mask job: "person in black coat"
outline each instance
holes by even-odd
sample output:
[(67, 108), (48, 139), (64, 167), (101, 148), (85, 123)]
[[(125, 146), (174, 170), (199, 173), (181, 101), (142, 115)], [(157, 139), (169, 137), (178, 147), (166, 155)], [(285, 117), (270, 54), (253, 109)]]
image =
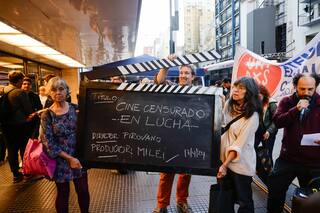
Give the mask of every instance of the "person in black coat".
[[(42, 109), (42, 105), (39, 97), (38, 94), (34, 93), (31, 89), (32, 89), (32, 82), (30, 78), (29, 77), (25, 77), (22, 84), (21, 89), (25, 91), (28, 95), (32, 106), (32, 113), (36, 113), (38, 111)], [(28, 125), (29, 127), (29, 137), (32, 138), (37, 138), (39, 134), (39, 130), (40, 120), (39, 116), (35, 115), (29, 123)]]
[[(255, 142), (254, 146), (257, 153), (257, 174), (262, 181), (267, 185), (267, 179), (271, 171), (273, 164), (273, 159), (272, 155), (278, 129), (275, 125), (273, 121), (273, 117), (276, 112), (277, 108), (276, 101), (270, 98), (270, 94), (267, 88), (263, 85), (259, 85), (259, 96), (262, 102), (263, 108), (263, 115), (261, 119), (260, 118), (260, 123), (258, 129), (255, 134)], [(260, 145), (267, 148), (268, 152), (265, 157), (257, 150), (261, 150)]]
[(29, 121), (32, 120), (32, 108), (31, 103), (29, 97), (27, 93), (21, 89), (22, 83), (25, 76), (21, 71), (13, 70), (8, 73), (9, 85), (5, 87), (3, 92), (7, 94), (9, 103), (11, 108), (11, 112), (7, 121), (2, 123), (2, 128), (3, 134), (7, 143), (8, 157), (10, 168), (13, 175), (13, 182), (15, 183), (19, 182), (23, 180), (23, 176), (21, 172), (19, 172), (19, 160), (18, 156), (19, 152), (22, 160), (24, 153), (28, 141), (29, 133)]

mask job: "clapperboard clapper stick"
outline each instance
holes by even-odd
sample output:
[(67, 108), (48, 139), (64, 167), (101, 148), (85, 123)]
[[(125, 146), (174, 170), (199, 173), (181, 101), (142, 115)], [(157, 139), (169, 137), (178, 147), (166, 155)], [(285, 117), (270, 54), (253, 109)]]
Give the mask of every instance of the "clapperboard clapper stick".
[(93, 67), (93, 71), (81, 73), (91, 80), (107, 78), (112, 76), (127, 75), (142, 72), (150, 71), (159, 69), (163, 68), (167, 68), (196, 63), (209, 61), (213, 61), (222, 58), (214, 49), (210, 51), (201, 52), (180, 56), (178, 56), (175, 60), (171, 61), (166, 58), (162, 59), (157, 59), (148, 61), (144, 61), (140, 63), (127, 64), (120, 66), (115, 66), (113, 67), (107, 64), (99, 66)]

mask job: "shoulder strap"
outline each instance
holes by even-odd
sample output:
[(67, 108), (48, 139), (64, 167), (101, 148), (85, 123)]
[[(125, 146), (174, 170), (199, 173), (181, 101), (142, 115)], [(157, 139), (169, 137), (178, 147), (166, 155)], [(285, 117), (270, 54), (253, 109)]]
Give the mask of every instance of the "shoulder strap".
[(53, 119), (52, 112), (49, 108), (47, 108), (37, 111), (38, 114), (44, 113), (48, 113), (48, 117), (50, 122), (52, 122)]
[[(10, 108), (14, 108), (12, 106), (12, 104), (9, 99), (9, 93), (13, 91), (14, 90), (16, 89), (14, 88), (13, 88), (7, 92), (4, 92), (4, 88), (3, 87), (3, 91), (4, 93), (0, 96), (2, 97), (6, 97), (7, 100)], [(18, 109), (11, 109), (11, 114), (15, 113), (17, 110)]]
[(243, 114), (240, 115), (235, 118), (228, 123), (224, 128), (224, 132), (228, 131), (228, 130), (233, 123), (245, 116), (244, 112)]
[(17, 88), (13, 88), (7, 92), (4, 92), (4, 87), (3, 90), (3, 94), (1, 95), (6, 95), (4, 94), (9, 95), (9, 93), (16, 89)]

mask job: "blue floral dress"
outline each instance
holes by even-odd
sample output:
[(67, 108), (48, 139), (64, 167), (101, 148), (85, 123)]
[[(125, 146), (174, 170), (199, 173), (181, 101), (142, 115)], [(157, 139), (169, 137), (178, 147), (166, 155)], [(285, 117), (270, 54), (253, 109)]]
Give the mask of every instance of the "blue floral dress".
[(76, 134), (77, 114), (75, 106), (69, 103), (69, 111), (62, 115), (57, 115), (52, 111), (50, 109), (42, 113), (41, 118), (41, 131), (40, 137), (49, 156), (57, 160), (57, 164), (56, 169), (54, 175), (53, 180), (60, 183), (68, 182), (76, 178), (81, 177), (83, 172), (86, 172), (81, 169), (71, 169), (67, 161), (58, 155), (62, 150), (73, 157), (75, 155), (76, 147)]

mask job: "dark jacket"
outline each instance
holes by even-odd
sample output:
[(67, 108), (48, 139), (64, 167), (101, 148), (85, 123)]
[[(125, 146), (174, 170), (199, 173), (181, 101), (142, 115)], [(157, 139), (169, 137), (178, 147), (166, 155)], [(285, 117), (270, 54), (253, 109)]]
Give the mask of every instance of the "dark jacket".
[[(37, 114), (36, 117), (35, 115), (31, 121), (30, 121), (28, 125), (29, 129), (29, 137), (36, 138), (38, 137), (39, 133), (40, 118)], [(36, 112), (42, 109), (42, 105), (40, 100), (39, 95), (31, 91), (27, 93), (31, 102), (32, 108), (32, 112)]]
[(270, 137), (272, 137), (276, 135), (278, 131), (278, 129), (275, 125), (273, 121), (273, 116), (275, 115), (277, 108), (276, 102), (274, 102), (270, 101), (267, 109), (264, 115), (263, 119), (263, 123), (261, 124), (265, 129), (266, 132), (267, 130), (270, 134)]
[(320, 133), (320, 97), (317, 93), (311, 98), (309, 109), (311, 110), (307, 113), (306, 113), (302, 122), (299, 121), (300, 113), (296, 106), (299, 101), (299, 99), (296, 94), (283, 98), (279, 104), (276, 113), (274, 117), (274, 121), (275, 125), (279, 128), (284, 128), (280, 158), (287, 161), (291, 163), (295, 163), (307, 166), (312, 166), (320, 168), (320, 146), (302, 146), (300, 145), (303, 134)]
[(266, 110), (266, 111), (263, 116), (263, 119), (260, 119), (260, 121), (258, 129), (256, 132), (255, 137), (255, 148), (257, 148), (263, 140), (263, 136), (266, 131), (268, 131), (270, 135), (268, 139), (269, 140), (264, 141), (268, 144), (269, 143), (270, 148), (272, 147), (270, 150), (271, 151), (273, 149), (273, 146), (276, 136), (278, 129), (274, 123), (273, 120), (273, 116), (275, 115), (277, 108), (276, 102), (272, 101), (270, 101)]
[(32, 112), (32, 107), (28, 94), (21, 89), (14, 86), (10, 84), (4, 88), (4, 92), (6, 93), (12, 90), (9, 94), (8, 97), (10, 104), (11, 105), (13, 114), (11, 115), (9, 120), (8, 123), (12, 125), (25, 123), (27, 122), (27, 118)]
[(32, 112), (35, 112), (42, 109), (43, 108), (40, 100), (39, 95), (38, 95), (35, 93), (31, 91), (28, 94), (29, 98), (31, 102), (32, 108)]

